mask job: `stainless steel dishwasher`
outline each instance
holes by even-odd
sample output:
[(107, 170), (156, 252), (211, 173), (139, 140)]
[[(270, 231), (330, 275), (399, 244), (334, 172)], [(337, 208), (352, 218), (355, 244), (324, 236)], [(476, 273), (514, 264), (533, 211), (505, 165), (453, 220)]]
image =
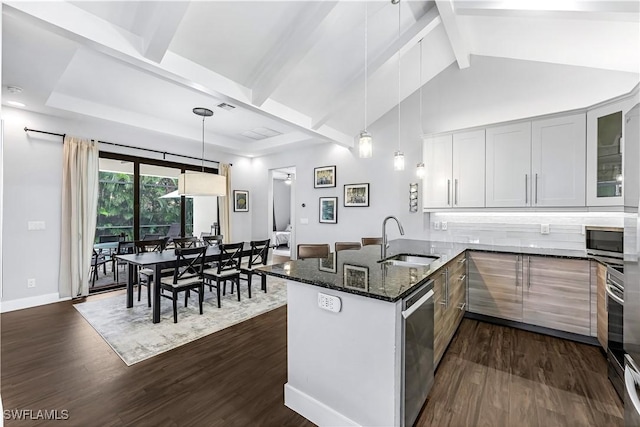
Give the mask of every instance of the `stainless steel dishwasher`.
[(402, 412), (403, 426), (408, 427), (413, 425), (426, 399), (434, 381), (434, 367), (433, 363), (434, 343), (434, 323), (433, 280), (431, 280), (403, 300), (402, 322), (403, 334), (402, 382), (403, 388), (403, 408)]

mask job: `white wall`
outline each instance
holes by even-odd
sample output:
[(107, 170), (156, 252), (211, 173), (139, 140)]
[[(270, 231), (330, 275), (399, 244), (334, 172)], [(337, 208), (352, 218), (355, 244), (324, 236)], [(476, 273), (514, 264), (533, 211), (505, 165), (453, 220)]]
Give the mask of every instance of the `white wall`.
[[(201, 152), (200, 144), (117, 124), (93, 119), (75, 120), (34, 113), (12, 108), (3, 108), (5, 124), (3, 159), (4, 201), (3, 218), (3, 311), (57, 300), (58, 287), (60, 233), (60, 210), (63, 144), (60, 137), (24, 132), (24, 127), (97, 139), (117, 143), (140, 146), (198, 157)], [(251, 189), (250, 160), (210, 150), (206, 152), (205, 157), (232, 163), (232, 188)], [(250, 240), (252, 236), (251, 221), (232, 212), (232, 233), (235, 240)], [(121, 149), (111, 146), (100, 146), (104, 150), (153, 158), (162, 158), (162, 156), (136, 150)], [(45, 221), (46, 230), (27, 231), (27, 221)], [(36, 278), (36, 288), (27, 288), (27, 278)], [(167, 156), (167, 160), (179, 162), (179, 158)]]

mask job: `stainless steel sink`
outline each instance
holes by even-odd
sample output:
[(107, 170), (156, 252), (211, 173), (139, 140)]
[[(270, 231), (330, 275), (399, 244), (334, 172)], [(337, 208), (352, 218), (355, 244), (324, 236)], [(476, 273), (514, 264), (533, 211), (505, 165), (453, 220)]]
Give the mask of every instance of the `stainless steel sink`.
[(380, 262), (391, 265), (400, 266), (427, 266), (439, 258), (439, 257), (423, 255), (423, 256), (403, 254), (400, 254), (390, 257)]

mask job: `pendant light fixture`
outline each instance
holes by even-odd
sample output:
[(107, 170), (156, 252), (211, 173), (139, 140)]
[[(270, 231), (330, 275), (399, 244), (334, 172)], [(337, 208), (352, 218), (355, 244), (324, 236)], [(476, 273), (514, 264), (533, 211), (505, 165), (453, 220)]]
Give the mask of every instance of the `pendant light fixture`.
[(359, 136), (359, 158), (372, 158), (372, 136), (367, 131), (367, 118), (368, 96), (368, 9), (367, 2), (365, 2), (364, 45), (364, 129)]
[(291, 174), (287, 174), (287, 176), (285, 180), (284, 181), (285, 184), (287, 185), (291, 185), (292, 181)]
[(202, 172), (197, 172), (187, 171), (179, 175), (178, 182), (178, 194), (182, 196), (226, 196), (226, 177), (219, 175), (205, 172), (204, 167), (204, 159), (205, 135), (204, 126), (205, 118), (213, 115), (213, 111), (209, 109), (201, 107), (193, 108), (193, 113), (202, 117)]
[[(422, 38), (419, 42), (420, 54), (420, 72), (419, 79), (420, 77), (419, 100), (419, 120), (421, 133), (420, 137), (422, 141), (424, 133), (423, 124), (422, 125), (423, 110), (422, 87), (422, 69), (423, 65), (422, 60)], [(425, 176), (425, 166), (424, 162), (417, 163), (416, 172), (417, 177), (421, 179)]]
[[(400, 134), (401, 112), (401, 107), (400, 103), (401, 97), (400, 91), (401, 71), (400, 63), (401, 59), (401, 53), (399, 48), (398, 51), (398, 118), (398, 150), (394, 154), (394, 171), (403, 171), (405, 167), (405, 161), (403, 152), (400, 149)], [(392, 0), (392, 3), (398, 5), (398, 42), (400, 41), (401, 19), (401, 5), (400, 0), (396, 1)]]

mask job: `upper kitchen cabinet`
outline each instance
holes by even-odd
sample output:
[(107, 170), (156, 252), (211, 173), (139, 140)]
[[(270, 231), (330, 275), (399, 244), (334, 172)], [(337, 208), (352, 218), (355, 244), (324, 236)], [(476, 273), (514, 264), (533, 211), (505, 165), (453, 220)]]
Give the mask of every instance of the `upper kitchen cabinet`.
[(485, 152), (485, 130), (476, 130), (436, 136), (425, 139), (423, 150), (426, 169), (423, 188), (424, 209), (453, 208), (463, 208), (484, 207), (485, 187), (485, 166), (484, 162)]
[(486, 130), (486, 207), (520, 207), (531, 206), (531, 122), (520, 123), (491, 127)]
[(623, 121), (624, 115), (630, 110), (634, 103), (634, 99), (630, 96), (592, 109), (587, 112), (587, 206), (623, 206), (623, 197), (624, 187), (623, 176), (624, 130)]
[(531, 193), (530, 206), (539, 207), (585, 207), (585, 169), (586, 157), (585, 126), (586, 118), (584, 113), (532, 121), (531, 182)]

